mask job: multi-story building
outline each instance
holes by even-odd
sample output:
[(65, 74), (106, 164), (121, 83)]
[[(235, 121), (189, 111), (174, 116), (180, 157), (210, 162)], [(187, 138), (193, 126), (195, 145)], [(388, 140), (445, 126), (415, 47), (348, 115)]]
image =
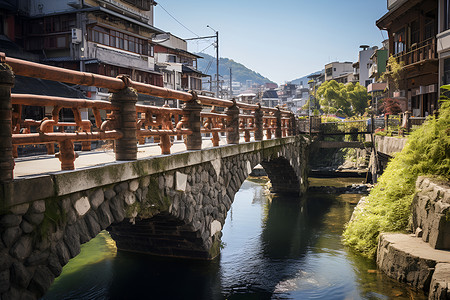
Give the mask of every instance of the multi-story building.
[(353, 63), (351, 62), (332, 62), (325, 65), (325, 81), (327, 81), (335, 79), (343, 76), (353, 72)]
[[(389, 38), (389, 54), (394, 56), (398, 62), (402, 62), (404, 65), (401, 77), (397, 83), (399, 87), (396, 91), (392, 82), (389, 83), (390, 96), (400, 97), (405, 99), (407, 108), (416, 116), (425, 116), (431, 114), (438, 106), (438, 86), (439, 80), (438, 76), (439, 64), (437, 51), (436, 36), (438, 28), (438, 1), (414, 0), (415, 1), (397, 0), (387, 0), (389, 12), (376, 22), (377, 27), (383, 30), (387, 30)], [(440, 1), (440, 5), (444, 8), (445, 1)], [(444, 56), (445, 50), (441, 48), (441, 52)], [(440, 25), (442, 29), (447, 28), (442, 24)]]
[(373, 46), (375, 47), (370, 47), (366, 45), (363, 45), (359, 47), (363, 49), (359, 52), (358, 62), (359, 70), (358, 82), (359, 81), (360, 86), (367, 87), (371, 82), (372, 84), (372, 80), (369, 75), (369, 70), (372, 63), (371, 57), (378, 48), (379, 47)]
[[(18, 10), (15, 15), (20, 19), (20, 23), (16, 22), (15, 43), (28, 52), (38, 57), (41, 62), (80, 71), (85, 71), (114, 77), (120, 74), (126, 74), (133, 80), (160, 86), (163, 86), (162, 74), (155, 70), (154, 48), (155, 44), (151, 41), (157, 34), (165, 33), (153, 26), (153, 17), (154, 1), (120, 0), (17, 0)], [(86, 95), (91, 98), (101, 98), (106, 95), (103, 90), (88, 87), (85, 91)]]
[(439, 22), (438, 24), (437, 45), (437, 49), (439, 61), (439, 86), (446, 84), (450, 84), (450, 0), (439, 0), (438, 9), (439, 12), (438, 17)]
[(187, 51), (187, 43), (186, 41), (171, 34), (167, 34), (167, 38), (155, 45), (155, 57), (157, 68), (163, 75), (163, 79), (164, 87), (177, 90), (191, 90), (202, 91), (202, 78), (209, 76), (197, 70), (197, 59), (202, 57)]

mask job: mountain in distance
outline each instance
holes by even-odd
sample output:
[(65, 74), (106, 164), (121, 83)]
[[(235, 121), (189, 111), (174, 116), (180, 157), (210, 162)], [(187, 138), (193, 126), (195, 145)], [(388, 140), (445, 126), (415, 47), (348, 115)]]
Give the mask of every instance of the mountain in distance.
[[(223, 80), (229, 80), (230, 66), (232, 70), (232, 80), (235, 82), (239, 82), (244, 85), (248, 79), (254, 83), (261, 84), (270, 83), (274, 83), (271, 80), (237, 62), (231, 59), (221, 57), (219, 60), (219, 73)], [(216, 72), (216, 58), (210, 55), (203, 53), (195, 53), (198, 55), (203, 57), (203, 59), (197, 59), (197, 69), (205, 74), (212, 75), (213, 80)], [(207, 69), (209, 64), (209, 69)]]
[(300, 78), (295, 79), (289, 82), (289, 83), (299, 85), (303, 85), (303, 87), (308, 87), (308, 80), (309, 82), (308, 76), (319, 74), (324, 72), (324, 70), (320, 70), (322, 71), (317, 71), (310, 74), (302, 77)]

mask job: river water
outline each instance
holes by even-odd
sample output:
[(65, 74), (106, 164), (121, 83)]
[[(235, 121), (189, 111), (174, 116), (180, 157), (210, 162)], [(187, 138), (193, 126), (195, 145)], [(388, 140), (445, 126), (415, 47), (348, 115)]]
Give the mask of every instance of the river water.
[[(275, 299), (427, 299), (422, 293), (418, 293), (378, 272), (374, 262), (360, 256), (341, 244), (341, 235), (345, 223), (349, 220), (360, 195), (342, 195), (306, 194), (302, 199), (268, 194), (263, 180), (251, 181), (246, 180), (236, 195), (235, 200), (228, 214), (223, 230), (224, 247), (219, 258), (211, 262), (168, 259), (117, 251), (114, 242), (105, 231), (83, 246), (81, 254), (67, 264), (43, 299)], [(343, 186), (361, 179), (310, 179), (311, 185)]]

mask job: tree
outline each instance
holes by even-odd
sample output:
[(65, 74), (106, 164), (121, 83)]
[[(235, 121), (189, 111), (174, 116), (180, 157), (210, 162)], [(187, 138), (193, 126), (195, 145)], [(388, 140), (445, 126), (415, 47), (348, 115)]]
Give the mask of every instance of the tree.
[(340, 112), (346, 116), (352, 116), (356, 114), (364, 114), (365, 110), (368, 106), (369, 95), (368, 94), (366, 88), (357, 83), (356, 84), (350, 83), (346, 84), (338, 83), (334, 80), (323, 83), (318, 89), (317, 94), (322, 110), (326, 113), (335, 113)]
[(350, 102), (353, 109), (354, 114), (356, 114), (363, 115), (365, 111), (368, 106), (370, 97), (368, 93), (366, 88), (360, 85), (359, 83), (353, 84), (350, 83), (345, 86), (347, 90), (347, 94)]
[(387, 98), (386, 98), (381, 105), (381, 107), (380, 107), (383, 113), (389, 115), (396, 115), (402, 112), (402, 110), (397, 99)]
[(386, 70), (381, 77), (382, 81), (388, 81), (390, 85), (394, 86), (394, 91), (399, 91), (400, 89), (400, 81), (402, 77), (403, 72), (404, 62), (397, 62), (397, 59), (391, 55), (390, 56), (386, 66)]
[(334, 80), (330, 80), (332, 81), (327, 81), (320, 85), (317, 91), (317, 96), (319, 100), (321, 107), (325, 113), (335, 113), (339, 111), (348, 116), (351, 115), (351, 105), (348, 99), (347, 91), (344, 84), (338, 83)]

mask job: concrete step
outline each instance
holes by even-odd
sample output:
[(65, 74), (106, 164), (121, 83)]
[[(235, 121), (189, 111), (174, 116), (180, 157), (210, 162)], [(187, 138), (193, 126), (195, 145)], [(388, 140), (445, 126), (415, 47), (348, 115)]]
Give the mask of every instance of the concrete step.
[(449, 288), (450, 284), (450, 251), (433, 249), (430, 245), (414, 235), (397, 233), (381, 233), (379, 241), (377, 255), (377, 262), (378, 268), (391, 277), (401, 282), (409, 284), (415, 288), (430, 292), (430, 299), (449, 299), (450, 292)]

